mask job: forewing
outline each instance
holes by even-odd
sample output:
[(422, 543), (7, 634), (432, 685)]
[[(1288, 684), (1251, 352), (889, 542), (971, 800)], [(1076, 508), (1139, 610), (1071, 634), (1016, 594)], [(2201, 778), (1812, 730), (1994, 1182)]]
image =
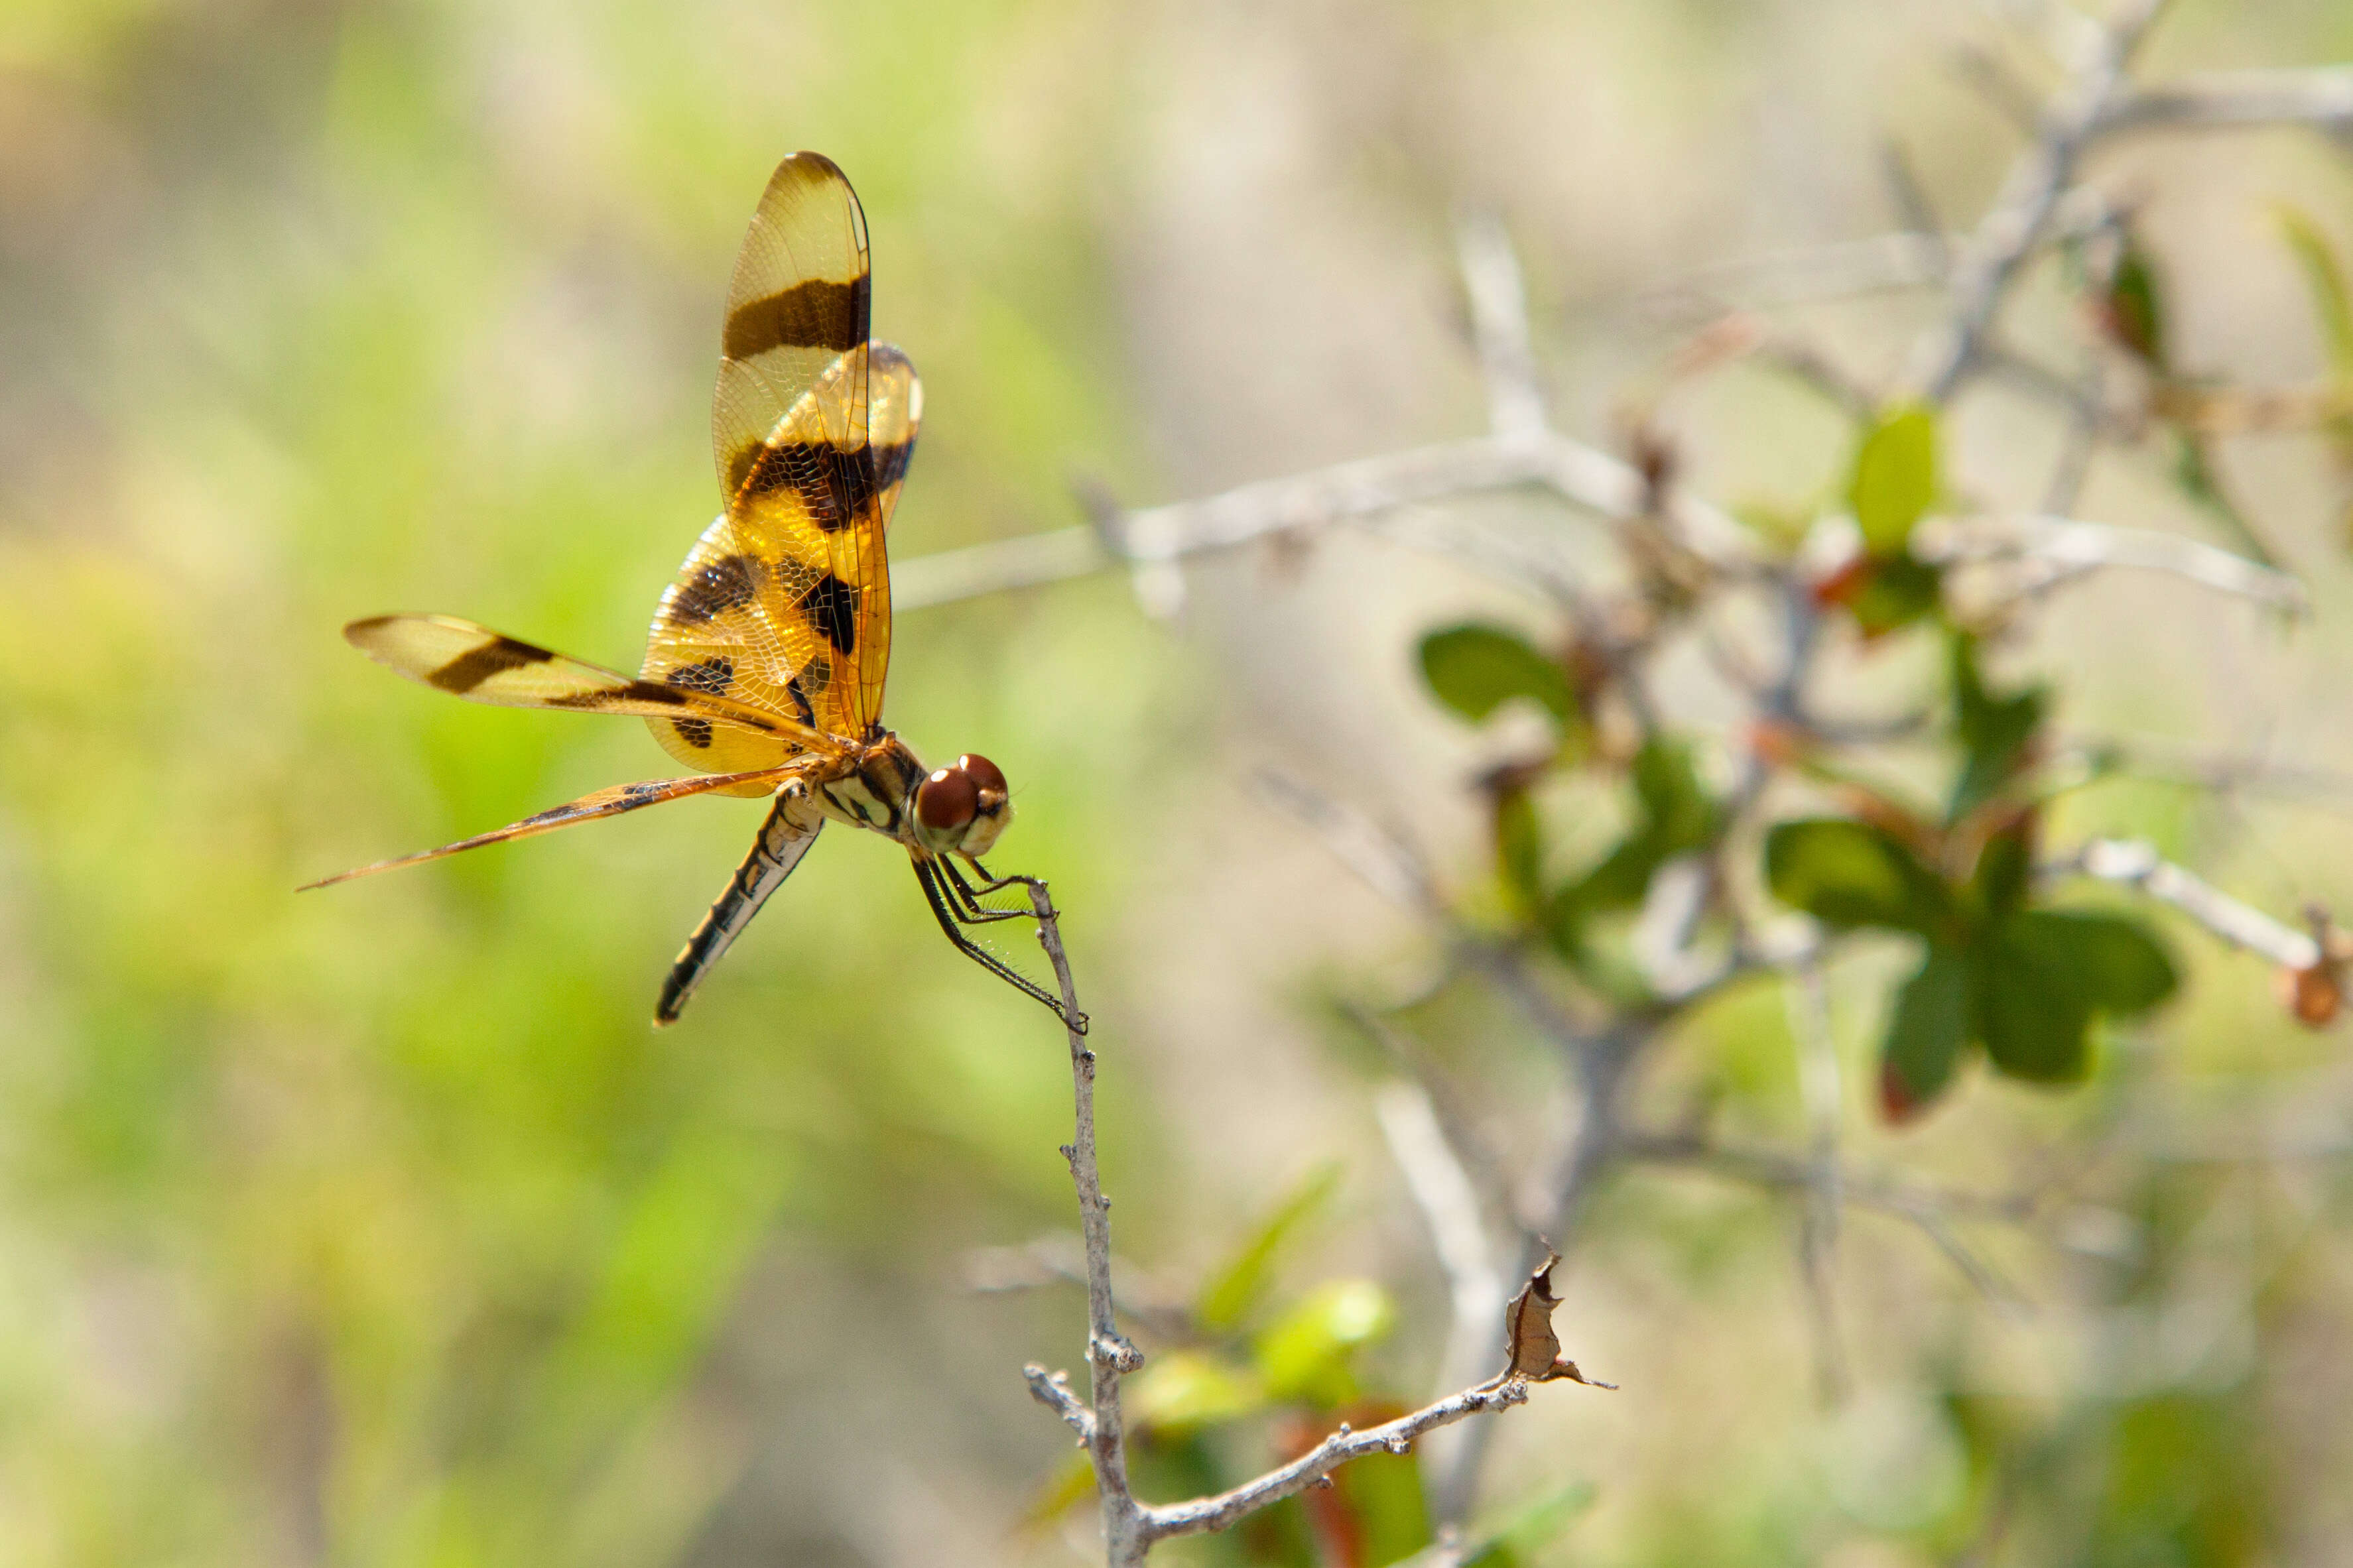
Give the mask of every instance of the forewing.
[(658, 721), (658, 730), (730, 735), (730, 772), (777, 766), (807, 747), (828, 752), (836, 749), (828, 739), (787, 714), (769, 712), (729, 695), (714, 682), (693, 679), (633, 679), (453, 616), (396, 614), (353, 622), (343, 629), (348, 642), (403, 675), (451, 694), (492, 705), (638, 715)]
[(538, 835), (706, 792), (767, 794), (799, 767), (798, 763), (754, 772), (651, 781), (607, 788), (533, 816), (512, 825), (430, 850), (369, 865), (309, 884), (300, 890), (308, 890), (502, 842)]
[(784, 160), (771, 177), (738, 256), (728, 299), (713, 411), (714, 456), (723, 494), (733, 497), (741, 487), (752, 458), (842, 355), (857, 359), (849, 384), (823, 413), (822, 437), (839, 445), (856, 446), (863, 435), (849, 426), (853, 415), (862, 419), (865, 405), (863, 351), (870, 333), (868, 249), (863, 214), (845, 175), (828, 158), (804, 151)]

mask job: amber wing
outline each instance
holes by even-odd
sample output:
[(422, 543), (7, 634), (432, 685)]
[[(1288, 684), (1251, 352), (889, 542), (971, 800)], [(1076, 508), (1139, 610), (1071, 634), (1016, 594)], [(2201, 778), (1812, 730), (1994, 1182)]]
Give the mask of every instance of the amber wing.
[(775, 765), (805, 747), (826, 748), (826, 738), (796, 719), (767, 711), (716, 691), (628, 677), (451, 616), (411, 614), (371, 617), (347, 625), (343, 635), (353, 646), (399, 673), (453, 695), (493, 705), (647, 716), (664, 724), (695, 724), (736, 734), (764, 749), (762, 766)]
[[(920, 420), (921, 388), (903, 353), (870, 341), (864, 221), (848, 183), (829, 160), (804, 152), (780, 164), (752, 222), (732, 283), (713, 408), (713, 447), (727, 509), (697, 542), (656, 612), (643, 679), (714, 693), (791, 718), (841, 742), (863, 739), (879, 721), (891, 630), (885, 532)], [(776, 760), (765, 739), (690, 723), (654, 722), (655, 736), (679, 760), (703, 770), (755, 769)]]

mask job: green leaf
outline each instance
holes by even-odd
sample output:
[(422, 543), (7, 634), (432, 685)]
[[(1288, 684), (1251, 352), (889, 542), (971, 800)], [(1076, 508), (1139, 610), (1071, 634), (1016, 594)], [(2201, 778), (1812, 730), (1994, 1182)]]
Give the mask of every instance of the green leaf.
[(1903, 554), (1871, 560), (1862, 582), (1844, 600), (1859, 628), (1871, 635), (1884, 635), (1934, 614), (1941, 605), (1942, 568)]
[(2171, 961), (2147, 929), (2127, 918), (2090, 911), (2029, 910), (2012, 917), (1995, 929), (1979, 969), (1978, 1019), (1989, 1056), (2000, 1069), (2012, 1077), (2048, 1082), (2077, 1081), (2089, 1070), (2089, 1029), (2095, 1015), (2143, 1011), (2169, 995), (2179, 982)]
[(1023, 1512), (1024, 1522), (1033, 1526), (1049, 1524), (1082, 1500), (1094, 1496), (1097, 1485), (1091, 1458), (1082, 1452), (1069, 1456), (1032, 1497)]
[(1884, 927), (1936, 937), (1946, 934), (1954, 923), (1949, 896), (1942, 883), (1908, 848), (1879, 827), (1841, 817), (1783, 821), (1768, 830), (1765, 846), (1767, 885), (1778, 899), (1834, 928)]
[(2023, 906), (2031, 888), (2033, 848), (2032, 820), (2031, 815), (2010, 827), (1989, 837), (1981, 848), (1969, 888), (1978, 923), (1987, 924), (2013, 913)]
[(1356, 1560), (1372, 1568), (1402, 1562), (1429, 1546), (1431, 1535), (1418, 1455), (1375, 1454), (1354, 1461), (1335, 1473), (1336, 1498), (1353, 1518), (1360, 1551)]
[(1629, 769), (1638, 818), (1625, 838), (1585, 875), (1556, 896), (1550, 916), (1556, 925), (1566, 920), (1573, 925), (1593, 912), (1638, 906), (1646, 896), (1651, 877), (1664, 861), (1704, 847), (1716, 828), (1719, 808), (1700, 780), (1692, 749), (1682, 742), (1653, 737), (1637, 753)]
[(1600, 862), (1556, 894), (1548, 916), (1556, 926), (1564, 920), (1580, 922), (1597, 912), (1639, 907), (1662, 858), (1648, 837), (1638, 831), (1614, 847)]
[(1590, 1481), (1576, 1480), (1562, 1484), (1516, 1510), (1481, 1542), (1464, 1560), (1464, 1568), (1510, 1568), (1536, 1557), (1563, 1535), (1571, 1524), (1591, 1509), (1598, 1498), (1598, 1489)]
[(2031, 946), (2047, 964), (2068, 973), (2087, 1005), (2097, 1011), (2121, 1015), (2147, 1011), (2170, 997), (2179, 985), (2178, 970), (2163, 944), (2144, 923), (2126, 915), (2083, 910), (2038, 910), (2021, 913), (2004, 924), (2005, 939)]
[(1127, 1409), (1131, 1417), (1165, 1434), (1190, 1430), (1256, 1413), (1268, 1404), (1267, 1391), (1257, 1376), (1205, 1351), (1179, 1349), (1158, 1353), (1130, 1386)]
[(1193, 1315), (1201, 1328), (1211, 1334), (1227, 1334), (1239, 1328), (1262, 1299), (1273, 1265), (1286, 1241), (1335, 1193), (1343, 1170), (1339, 1163), (1328, 1161), (1317, 1164), (1299, 1179), (1246, 1239), (1212, 1275), (1197, 1300)]
[(1357, 1348), (1384, 1337), (1394, 1324), (1396, 1312), (1391, 1296), (1375, 1281), (1356, 1279), (1331, 1281), (1313, 1290), (1258, 1338), (1255, 1352), (1258, 1370), (1270, 1395), (1279, 1401), (1301, 1401), (1329, 1407), (1354, 1398), (1356, 1390), (1350, 1363)]
[(1864, 437), (1854, 462), (1849, 490), (1849, 500), (1868, 552), (1878, 557), (1903, 554), (1913, 529), (1935, 500), (1938, 489), (1936, 415), (1926, 405), (1910, 404), (1888, 409)]
[(1515, 698), (1533, 698), (1566, 727), (1573, 721), (1577, 709), (1564, 670), (1516, 633), (1489, 625), (1467, 624), (1427, 634), (1419, 645), (1419, 663), (1425, 681), (1438, 700), (1473, 723), (1486, 720), (1500, 705)]
[(1649, 997), (1648, 988), (1636, 970), (1610, 966), (1588, 941), (1588, 922), (1598, 913), (1640, 907), (1658, 869), (1669, 860), (1705, 847), (1720, 826), (1721, 808), (1701, 781), (1691, 747), (1683, 742), (1654, 737), (1637, 753), (1630, 768), (1637, 819), (1626, 837), (1583, 876), (1557, 889), (1543, 908), (1543, 925), (1553, 948), (1590, 984), (1633, 1005)]
[(2275, 209), (2284, 237), (2303, 270), (2321, 330), (2324, 344), (2333, 374), (2340, 381), (2353, 381), (2353, 292), (2325, 235), (2307, 216), (2284, 204)]
[(1882, 1048), (1880, 1092), (1883, 1110), (1889, 1121), (1901, 1122), (1918, 1113), (1945, 1091), (1959, 1062), (1970, 1034), (1970, 964), (1961, 952), (1932, 942), (1919, 967), (1897, 993)]
[(1656, 736), (1645, 742), (1633, 760), (1630, 771), (1636, 796), (1643, 813), (1642, 835), (1662, 860), (1703, 847), (1715, 830), (1717, 808), (1699, 778), (1694, 753), (1688, 743)]
[(1532, 911), (1543, 907), (1542, 870), (1544, 853), (1541, 825), (1533, 801), (1525, 788), (1499, 791), (1494, 797), (1493, 833), (1498, 872), (1508, 895), (1521, 910)]
[(1955, 700), (1955, 733), (1963, 749), (1963, 763), (1947, 809), (1947, 821), (1957, 821), (1993, 796), (2021, 766), (2046, 712), (2046, 689), (2037, 685), (2000, 698), (1987, 691), (1976, 658), (1976, 638), (1957, 630), (1948, 640), (1949, 668)]
[(2089, 1065), (2089, 1033), (2093, 1013), (2064, 971), (2048, 964), (2031, 943), (2012, 943), (2007, 925), (1993, 937), (1977, 974), (1976, 1015), (1978, 1029), (1994, 1066), (2007, 1076), (2040, 1082), (2072, 1082), (2085, 1077)]
[(2162, 369), (2166, 362), (2167, 344), (2160, 299), (2149, 257), (2136, 242), (2127, 241), (2110, 280), (2105, 303), (2106, 322), (2113, 336), (2151, 365)]

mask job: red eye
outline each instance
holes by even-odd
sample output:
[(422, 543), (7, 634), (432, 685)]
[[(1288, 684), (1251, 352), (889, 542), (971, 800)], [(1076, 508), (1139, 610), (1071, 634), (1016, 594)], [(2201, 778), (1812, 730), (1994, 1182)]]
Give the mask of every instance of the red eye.
[(967, 753), (959, 758), (958, 770), (969, 776), (980, 791), (993, 791), (1001, 795), (1009, 794), (1007, 779), (997, 766), (984, 756)]
[(941, 832), (955, 831), (968, 825), (976, 816), (978, 804), (978, 787), (965, 771), (961, 768), (936, 770), (917, 788), (914, 811), (919, 823), (927, 829)]

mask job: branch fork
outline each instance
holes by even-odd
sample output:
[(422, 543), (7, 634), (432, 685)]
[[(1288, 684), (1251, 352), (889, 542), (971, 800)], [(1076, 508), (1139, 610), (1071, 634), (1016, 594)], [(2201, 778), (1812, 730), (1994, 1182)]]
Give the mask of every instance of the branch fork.
[[(1066, 1373), (1029, 1363), (1022, 1371), (1031, 1395), (1071, 1427), (1095, 1470), (1109, 1568), (1137, 1568), (1160, 1539), (1224, 1529), (1246, 1515), (1310, 1487), (1331, 1485), (1330, 1472), (1351, 1459), (1379, 1452), (1404, 1455), (1420, 1435), (1482, 1413), (1524, 1404), (1532, 1383), (1568, 1379), (1605, 1389), (1562, 1358), (1550, 1319), (1557, 1301), (1550, 1290), (1550, 1258), (1530, 1278), (1506, 1313), (1508, 1365), (1498, 1376), (1378, 1426), (1357, 1432), (1344, 1424), (1303, 1456), (1224, 1493), (1169, 1505), (1147, 1505), (1134, 1497), (1126, 1474), (1124, 1429), (1119, 1404), (1120, 1379), (1145, 1365), (1145, 1355), (1115, 1328), (1108, 1215), (1111, 1200), (1102, 1190), (1093, 1105), (1097, 1059), (1075, 1028), (1068, 1030), (1074, 1101), (1075, 1137), (1060, 1150), (1071, 1173), (1082, 1217), (1089, 1306), (1090, 1397), (1082, 1400)], [(1054, 971), (1067, 1017), (1082, 1017), (1055, 909), (1042, 881), (1029, 886), (1040, 942)]]

